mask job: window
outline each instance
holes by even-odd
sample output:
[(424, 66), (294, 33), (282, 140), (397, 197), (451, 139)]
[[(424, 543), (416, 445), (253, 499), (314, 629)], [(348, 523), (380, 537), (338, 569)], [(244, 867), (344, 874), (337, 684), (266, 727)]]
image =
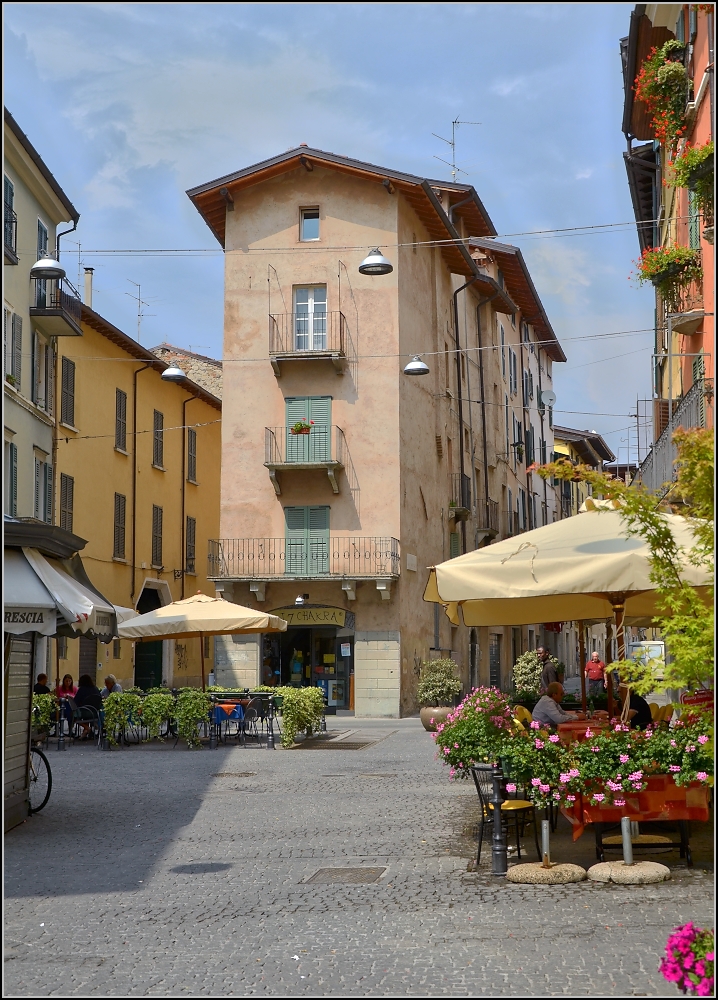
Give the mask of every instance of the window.
[(17, 517), (17, 446), (11, 442), (8, 442), (7, 450), (6, 469), (6, 498), (5, 509), (6, 513), (12, 517)]
[[(331, 443), (331, 408), (332, 398), (328, 396), (320, 397), (286, 397), (285, 402), (285, 461), (303, 463), (328, 461), (332, 458)], [(310, 434), (292, 435), (292, 426), (301, 421), (310, 423)]]
[(508, 396), (505, 396), (505, 431), (506, 449), (507, 459), (510, 454), (509, 420), (509, 403)]
[(204, 654), (205, 660), (209, 659), (210, 655), (210, 636), (203, 636), (204, 648)]
[(195, 566), (196, 544), (196, 519), (188, 516), (186, 520), (186, 563), (185, 568), (187, 573), (194, 574), (196, 571)]
[(450, 558), (454, 558), (460, 555), (460, 537), (458, 532), (451, 532), (449, 536), (450, 546)]
[(5, 316), (10, 316), (11, 331), (9, 345), (9, 356), (6, 363), (6, 379), (19, 391), (21, 391), (22, 347), (22, 318), (16, 314), (6, 311)]
[(74, 478), (62, 473), (60, 487), (60, 527), (71, 532), (73, 531), (74, 484)]
[(113, 639), (113, 659), (118, 660), (121, 658), (121, 639)]
[(51, 346), (47, 345), (44, 351), (45, 373), (45, 410), (52, 415), (54, 411), (55, 375), (55, 352)]
[(156, 467), (163, 468), (163, 414), (154, 409), (153, 428), (153, 460), (152, 464)]
[(505, 332), (503, 327), (500, 323), (500, 339), (501, 355), (502, 375), (505, 381), (506, 378), (506, 365), (505, 342)]
[[(38, 219), (37, 228), (37, 260), (48, 254), (48, 232), (47, 228), (42, 221)], [(38, 308), (46, 308), (47, 292), (47, 280), (35, 280), (35, 303)]]
[(508, 534), (513, 536), (514, 532), (513, 498), (512, 489), (507, 489), (507, 501), (508, 523)]
[(114, 498), (114, 527), (113, 558), (125, 559), (125, 528), (126, 506), (126, 499), (125, 495), (115, 493)]
[(57, 652), (59, 659), (65, 660), (67, 659), (68, 645), (68, 638), (65, 636), (59, 636), (56, 638), (57, 646)]
[(297, 506), (285, 508), (285, 572), (289, 574), (322, 575), (329, 571), (329, 528), (330, 506)]
[(189, 428), (188, 432), (187, 446), (188, 450), (187, 480), (193, 483), (197, 483), (197, 437), (196, 430)]
[(127, 409), (127, 394), (117, 387), (116, 392), (115, 440), (115, 448), (124, 451), (126, 450), (126, 439), (127, 423), (126, 419)]
[[(11, 181), (5, 175), (4, 180), (4, 246), (9, 250), (11, 255), (16, 258), (17, 250), (17, 224), (16, 215), (14, 211), (14, 187)], [(17, 258), (12, 262), (17, 264)]]
[(294, 289), (295, 343), (295, 351), (325, 350), (327, 346), (327, 290), (325, 285), (321, 286), (299, 287)]
[(697, 197), (695, 192), (689, 189), (688, 194), (688, 221), (689, 247), (692, 249), (700, 249), (700, 216)]
[(152, 565), (157, 568), (161, 568), (163, 564), (162, 557), (162, 539), (163, 517), (163, 508), (153, 504), (152, 521)]
[(70, 426), (74, 426), (75, 416), (75, 363), (64, 356), (62, 360), (61, 383), (61, 422)]
[(319, 208), (307, 208), (300, 210), (300, 241), (319, 240)]
[(34, 515), (36, 519), (52, 524), (53, 470), (51, 465), (35, 457), (34, 509)]

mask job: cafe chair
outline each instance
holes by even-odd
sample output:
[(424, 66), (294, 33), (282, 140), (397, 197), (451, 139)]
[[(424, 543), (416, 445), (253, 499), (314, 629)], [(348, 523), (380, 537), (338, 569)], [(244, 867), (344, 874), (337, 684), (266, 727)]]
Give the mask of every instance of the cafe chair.
[(517, 705), (514, 709), (514, 717), (522, 724), (525, 729), (528, 729), (533, 719), (531, 712), (523, 705)]
[(241, 731), (242, 741), (246, 746), (246, 740), (247, 734), (257, 738), (259, 744), (261, 747), (261, 734), (258, 722), (261, 724), (263, 714), (262, 698), (253, 698), (245, 708), (241, 726)]
[(660, 706), (654, 702), (649, 703), (649, 707), (654, 725), (657, 721), (657, 718), (660, 712)]
[[(484, 832), (484, 824), (493, 821), (493, 806), (491, 799), (493, 792), (493, 769), (491, 765), (475, 765), (471, 769), (480, 804), (480, 813), (477, 858), (476, 863), (478, 868), (480, 861)], [(520, 833), (527, 822), (532, 822), (537, 856), (541, 861), (541, 855), (538, 838), (537, 823), (534, 804), (530, 801), (525, 799), (508, 799), (502, 803), (502, 817), (505, 829), (508, 830), (509, 816), (513, 815), (516, 839), (517, 857), (521, 860)]]

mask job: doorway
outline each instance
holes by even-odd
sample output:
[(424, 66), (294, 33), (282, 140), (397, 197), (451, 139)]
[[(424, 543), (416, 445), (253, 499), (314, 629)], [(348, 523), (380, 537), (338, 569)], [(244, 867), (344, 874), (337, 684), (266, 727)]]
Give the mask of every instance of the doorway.
[(263, 677), (265, 683), (297, 687), (308, 686), (318, 686), (323, 688), (329, 708), (347, 708), (349, 701), (349, 680), (353, 667), (353, 635), (347, 635), (344, 628), (338, 636), (336, 627), (309, 628), (289, 628), (264, 644)]
[[(136, 642), (135, 647), (135, 685), (144, 690), (161, 686), (162, 680), (162, 657), (163, 645), (162, 640), (147, 642)], [(153, 588), (144, 587), (137, 604), (137, 611), (141, 615), (157, 609), (162, 606), (159, 592)]]
[(489, 682), (490, 686), (501, 689), (501, 644), (502, 636), (492, 632), (489, 637)]

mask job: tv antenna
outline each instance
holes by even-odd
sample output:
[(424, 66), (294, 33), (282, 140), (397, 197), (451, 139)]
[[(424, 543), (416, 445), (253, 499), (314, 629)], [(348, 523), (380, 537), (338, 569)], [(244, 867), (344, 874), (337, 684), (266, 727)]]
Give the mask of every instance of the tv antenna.
[(452, 182), (456, 182), (458, 172), (465, 174), (467, 172), (456, 166), (456, 130), (461, 125), (480, 125), (483, 123), (461, 121), (458, 117), (452, 121), (452, 138), (449, 140), (435, 133), (433, 135), (450, 146), (451, 150), (452, 159), (450, 163), (442, 158), (435, 155), (434, 157), (451, 167)]
[(137, 288), (137, 294), (135, 295), (129, 292), (125, 293), (137, 302), (137, 342), (140, 343), (141, 323), (142, 319), (147, 316), (154, 316), (157, 314), (150, 314), (143, 312), (142, 306), (149, 307), (150, 303), (141, 299), (141, 285), (129, 279), (125, 279)]

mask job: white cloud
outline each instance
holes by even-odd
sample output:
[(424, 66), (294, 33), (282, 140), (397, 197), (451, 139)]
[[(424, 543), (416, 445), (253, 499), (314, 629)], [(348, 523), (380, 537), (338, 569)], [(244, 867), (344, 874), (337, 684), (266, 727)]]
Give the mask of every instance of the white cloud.
[(510, 79), (504, 78), (496, 81), (490, 86), (490, 91), (498, 96), (505, 97), (515, 93), (524, 91), (527, 81), (526, 76), (519, 76)]
[(592, 168), (585, 168), (577, 171), (574, 176), (576, 180), (583, 180), (591, 178), (593, 176), (594, 172)]
[(565, 245), (556, 240), (547, 240), (536, 246), (529, 245), (529, 250), (524, 254), (530, 258), (531, 274), (540, 296), (555, 296), (568, 306), (574, 306), (586, 300), (583, 291), (591, 285), (589, 274), (593, 266), (588, 256), (583, 250)]

